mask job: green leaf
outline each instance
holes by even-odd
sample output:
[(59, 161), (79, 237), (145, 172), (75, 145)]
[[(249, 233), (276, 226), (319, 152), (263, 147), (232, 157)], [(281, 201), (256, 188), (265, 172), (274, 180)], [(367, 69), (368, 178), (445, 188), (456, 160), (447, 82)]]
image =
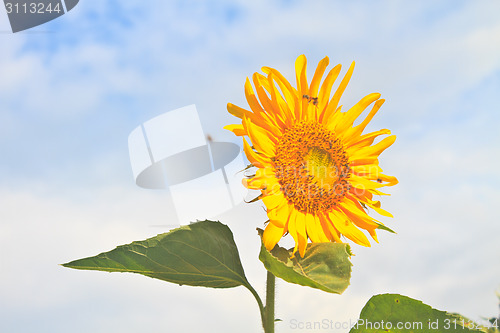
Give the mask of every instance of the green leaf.
[(366, 332), (447, 332), (445, 333), (459, 332), (463, 333), (470, 332), (484, 332), (484, 328), (469, 320), (459, 315), (445, 312), (434, 309), (420, 301), (404, 296), (396, 294), (385, 294), (374, 296), (369, 300), (361, 312), (359, 320), (349, 333)]
[(259, 258), (263, 263), (266, 269), (276, 276), (288, 282), (319, 289), (327, 292), (340, 294), (348, 287), (351, 274), (350, 250), (349, 245), (337, 243), (313, 243), (308, 245), (304, 257), (300, 258), (298, 255), (290, 259), (293, 249), (287, 250), (277, 245), (270, 253), (262, 243)]
[(178, 228), (171, 231), (143, 241), (137, 241), (127, 245), (122, 245), (111, 251), (100, 254), (96, 256), (73, 261), (62, 266), (76, 269), (105, 271), (110, 272), (124, 272), (137, 273), (150, 277), (182, 285), (200, 286), (216, 288), (229, 288), (243, 285), (250, 289), (251, 287), (246, 279), (233, 236), (229, 228), (219, 222), (210, 221), (206, 220)]

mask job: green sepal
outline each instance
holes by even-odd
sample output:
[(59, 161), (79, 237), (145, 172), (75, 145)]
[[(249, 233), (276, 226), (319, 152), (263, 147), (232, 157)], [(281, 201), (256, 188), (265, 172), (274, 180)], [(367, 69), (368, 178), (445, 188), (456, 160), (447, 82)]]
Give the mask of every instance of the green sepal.
[(378, 229), (384, 230), (395, 234), (397, 233), (388, 227), (380, 223), (376, 222), (374, 222), (378, 225), (377, 229)]

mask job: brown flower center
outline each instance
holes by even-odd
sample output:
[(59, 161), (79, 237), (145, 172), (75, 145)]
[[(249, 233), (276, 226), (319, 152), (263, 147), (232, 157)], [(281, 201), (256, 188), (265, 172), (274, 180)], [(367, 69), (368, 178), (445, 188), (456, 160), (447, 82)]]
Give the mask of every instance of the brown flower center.
[(276, 175), (282, 191), (290, 204), (300, 211), (306, 213), (327, 212), (343, 198), (350, 187), (348, 180), (350, 176), (350, 166), (342, 142), (336, 137), (334, 133), (326, 129), (319, 123), (300, 122), (290, 128), (286, 129), (277, 146), (275, 159)]

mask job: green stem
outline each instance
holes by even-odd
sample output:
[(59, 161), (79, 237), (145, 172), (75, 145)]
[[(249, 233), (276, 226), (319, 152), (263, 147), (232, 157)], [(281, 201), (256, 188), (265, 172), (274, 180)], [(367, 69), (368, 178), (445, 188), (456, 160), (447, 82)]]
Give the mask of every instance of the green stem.
[(266, 297), (265, 316), (264, 315), (265, 321), (263, 321), (264, 329), (265, 333), (274, 333), (275, 317), (275, 277), (272, 273), (268, 271), (267, 274)]
[[(265, 311), (262, 300), (261, 299), (257, 292), (256, 292), (250, 284), (246, 284), (245, 286), (246, 286), (255, 298), (258, 304), (261, 316), (261, 319), (264, 327), (265, 329)], [(265, 332), (267, 332), (266, 330)]]

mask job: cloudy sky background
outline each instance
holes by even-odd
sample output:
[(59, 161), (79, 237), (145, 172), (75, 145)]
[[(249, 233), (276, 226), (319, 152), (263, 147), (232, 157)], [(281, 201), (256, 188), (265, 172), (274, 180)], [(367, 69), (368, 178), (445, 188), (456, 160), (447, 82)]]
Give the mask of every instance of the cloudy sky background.
[[(354, 246), (352, 284), (341, 297), (279, 281), (277, 287), (277, 332), (296, 332), (290, 321), (355, 320), (371, 295), (382, 293), (401, 293), (421, 300), (437, 309), (459, 312), (474, 319), (498, 314), (498, 302), (494, 292), (500, 288), (500, 228), (498, 222), (500, 142), (498, 127), (500, 120), (500, 2), (496, 1), (365, 1), (214, 1), (123, 2), (84, 0), (67, 15), (23, 33), (11, 34), (5, 11), (0, 12), (0, 332), (234, 332), (258, 332), (260, 328), (258, 309), (252, 296), (243, 288), (220, 290), (177, 286), (137, 275), (70, 270), (57, 265), (112, 249), (117, 245), (151, 237), (165, 230), (154, 225), (169, 224), (168, 198), (164, 192), (141, 189), (134, 184), (128, 156), (127, 136), (136, 126), (161, 113), (195, 103), (205, 131), (216, 140), (242, 143), (221, 127), (236, 120), (225, 111), (227, 101), (245, 107), (243, 86), (245, 78), (265, 65), (277, 68), (293, 82), (293, 63), (299, 54), (308, 56), (310, 76), (319, 59), (329, 55), (331, 64), (356, 62), (355, 73), (341, 103), (348, 107), (370, 92), (380, 92), (387, 101), (368, 129), (390, 128), (398, 138), (394, 146), (382, 155), (381, 162), (386, 173), (398, 176), (400, 182), (383, 201), (383, 206), (394, 214), (394, 219), (381, 219), (399, 234), (378, 233), (380, 242), (367, 249)], [(266, 220), (261, 204), (243, 205), (218, 217), (232, 228), (249, 281), (263, 294), (265, 271), (257, 257), (260, 242), (254, 230)]]

